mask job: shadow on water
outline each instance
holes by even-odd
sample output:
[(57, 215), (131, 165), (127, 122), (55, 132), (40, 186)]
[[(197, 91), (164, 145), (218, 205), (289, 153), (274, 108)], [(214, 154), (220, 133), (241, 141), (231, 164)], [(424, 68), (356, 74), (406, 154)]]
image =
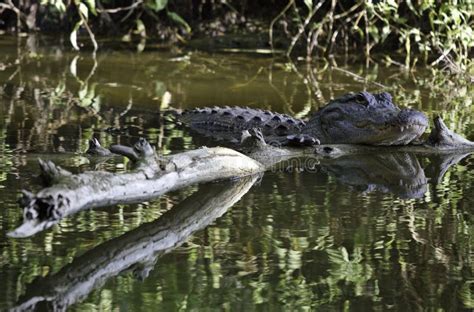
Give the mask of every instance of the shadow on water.
[[(460, 155), (432, 157), (403, 153), (349, 157), (321, 161), (306, 168), (282, 165), (266, 175), (257, 185), (228, 186), (212, 184), (184, 201), (196, 188), (182, 190), (149, 203), (122, 205), (83, 212), (62, 221), (52, 229), (23, 240), (8, 239), (5, 235), (22, 217), (15, 201), (22, 188), (36, 189), (36, 156), (51, 159), (73, 172), (98, 169), (120, 172), (127, 170), (127, 161), (118, 157), (99, 164), (81, 154), (93, 135), (105, 145), (116, 144), (131, 145), (142, 135), (165, 154), (217, 143), (191, 136), (187, 130), (169, 121), (161, 112), (168, 104), (179, 109), (201, 106), (239, 105), (269, 109), (303, 118), (332, 98), (346, 92), (363, 90), (391, 92), (397, 104), (426, 112), (430, 116), (440, 113), (451, 129), (473, 139), (472, 84), (429, 68), (416, 68), (413, 72), (376, 63), (369, 68), (350, 61), (338, 61), (340, 67), (354, 75), (319, 64), (308, 65), (261, 57), (181, 51), (145, 51), (140, 54), (126, 50), (101, 50), (94, 61), (89, 55), (73, 53), (49, 40), (40, 38), (15, 41), (0, 36), (0, 204), (0, 277), (4, 291), (0, 292), (0, 310), (15, 307), (90, 309), (206, 309), (210, 308), (253, 310), (258, 309), (281, 310), (307, 309), (340, 310), (434, 309), (467, 310), (474, 308), (472, 253), (474, 235), (471, 225), (474, 204), (470, 194), (474, 193), (473, 156)], [(230, 206), (246, 191), (245, 196), (225, 213)], [(211, 210), (199, 210), (205, 204)]]

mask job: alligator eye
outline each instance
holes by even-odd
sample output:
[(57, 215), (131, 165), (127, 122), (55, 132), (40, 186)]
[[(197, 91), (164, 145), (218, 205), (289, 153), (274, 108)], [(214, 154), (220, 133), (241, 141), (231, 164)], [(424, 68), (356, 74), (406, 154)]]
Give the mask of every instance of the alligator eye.
[(356, 95), (355, 100), (358, 104), (366, 104), (367, 102), (366, 98), (361, 94), (357, 94), (359, 95)]

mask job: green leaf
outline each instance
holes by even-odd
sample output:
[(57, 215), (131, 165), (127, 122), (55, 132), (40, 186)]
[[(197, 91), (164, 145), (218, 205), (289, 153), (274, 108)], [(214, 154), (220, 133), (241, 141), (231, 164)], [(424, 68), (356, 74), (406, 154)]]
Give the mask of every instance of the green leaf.
[(92, 14), (95, 16), (97, 15), (96, 6), (95, 0), (84, 0), (85, 2), (88, 6)]
[(394, 0), (387, 0), (387, 3), (392, 7), (396, 9), (398, 9), (398, 3)]
[(341, 247), (340, 249), (342, 257), (345, 262), (350, 262), (349, 259), (349, 255), (346, 248), (345, 247)]
[(168, 0), (149, 0), (145, 2), (146, 6), (150, 8), (156, 12), (158, 12), (162, 10), (167, 6), (168, 2)]
[(144, 38), (143, 37), (137, 45), (137, 52), (143, 52), (146, 46), (146, 39)]
[(87, 20), (88, 20), (88, 13), (89, 11), (87, 7), (84, 3), (80, 2), (78, 6), (78, 8), (83, 17)]
[(121, 41), (126, 42), (131, 42), (132, 38), (130, 33), (126, 34), (121, 38)]
[(70, 41), (74, 49), (78, 51), (80, 49), (77, 43), (77, 32), (81, 25), (82, 25), (83, 21), (84, 20), (79, 20), (76, 24), (75, 26), (70, 34)]
[(390, 26), (388, 25), (384, 25), (382, 29), (381, 40), (382, 42), (387, 38), (391, 31)]
[(85, 98), (86, 100), (86, 97), (89, 91), (88, 92), (88, 87), (87, 83), (83, 85), (82, 85), (78, 92), (78, 97), (80, 101), (81, 99), (81, 103)]
[(417, 16), (421, 16), (420, 15), (417, 10), (414, 6), (411, 0), (407, 0), (406, 3), (410, 10), (411, 11)]
[(309, 11), (312, 11), (313, 5), (313, 1), (311, 0), (304, 0), (304, 2), (307, 7)]
[(142, 20), (141, 19), (137, 19), (136, 22), (136, 26), (137, 24), (135, 31), (134, 29), (134, 34), (137, 34), (144, 38), (145, 36), (146, 38), (146, 28)]
[[(60, 13), (64, 13), (66, 10), (66, 6), (62, 0), (56, 0), (58, 1), (54, 1), (54, 5), (56, 8)], [(44, 3), (45, 4), (49, 3), (48, 2), (48, 0), (45, 0)], [(43, 2), (42, 3), (43, 5)]]
[(184, 27), (187, 33), (191, 32), (191, 28), (189, 25), (182, 17), (175, 13), (170, 11), (167, 12), (168, 17), (176, 23)]

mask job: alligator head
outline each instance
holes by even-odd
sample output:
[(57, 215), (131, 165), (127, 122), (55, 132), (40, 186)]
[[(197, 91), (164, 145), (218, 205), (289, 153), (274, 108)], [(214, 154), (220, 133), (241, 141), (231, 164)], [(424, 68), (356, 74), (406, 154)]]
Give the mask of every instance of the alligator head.
[(318, 138), (324, 144), (338, 143), (347, 144), (393, 145), (405, 145), (420, 137), (428, 126), (428, 118), (421, 112), (408, 109), (401, 109), (393, 104), (391, 95), (385, 92), (374, 94), (367, 92), (361, 92), (356, 94), (350, 93), (332, 101), (313, 115), (303, 130), (303, 134), (308, 134)]

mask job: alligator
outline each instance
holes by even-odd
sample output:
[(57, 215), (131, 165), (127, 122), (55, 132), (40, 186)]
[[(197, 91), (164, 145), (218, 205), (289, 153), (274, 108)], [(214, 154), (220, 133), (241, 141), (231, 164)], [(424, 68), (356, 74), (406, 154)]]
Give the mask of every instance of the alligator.
[(179, 120), (196, 132), (203, 135), (236, 143), (240, 142), (243, 131), (255, 128), (260, 128), (267, 143), (274, 145), (300, 145), (333, 144), (400, 145), (407, 145), (420, 137), (428, 126), (428, 120), (425, 114), (415, 110), (398, 108), (392, 101), (392, 96), (386, 92), (375, 94), (366, 91), (357, 93), (349, 93), (333, 100), (312, 115), (307, 122), (287, 115), (259, 109), (236, 107), (209, 107), (186, 110), (179, 115)]

